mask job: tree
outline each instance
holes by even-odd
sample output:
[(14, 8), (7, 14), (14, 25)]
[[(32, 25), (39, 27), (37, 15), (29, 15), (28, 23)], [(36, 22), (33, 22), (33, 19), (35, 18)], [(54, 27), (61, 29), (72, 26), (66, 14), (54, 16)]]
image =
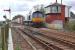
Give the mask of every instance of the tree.
[(41, 6), (40, 4), (40, 11), (44, 13), (45, 15), (45, 11), (43, 3)]
[(40, 11), (44, 13), (45, 13), (44, 6), (43, 4), (39, 5), (34, 6), (34, 8), (36, 11)]
[(6, 19), (7, 19), (6, 15), (2, 16)]
[(75, 14), (72, 12), (70, 12), (70, 14), (71, 18), (75, 18)]

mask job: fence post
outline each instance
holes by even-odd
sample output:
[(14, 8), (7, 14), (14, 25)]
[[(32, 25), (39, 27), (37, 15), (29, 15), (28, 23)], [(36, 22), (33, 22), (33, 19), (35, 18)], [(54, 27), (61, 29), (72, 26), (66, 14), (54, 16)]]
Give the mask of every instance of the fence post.
[(2, 40), (2, 50), (7, 50), (8, 48), (8, 37), (9, 25), (8, 24), (4, 25), (2, 28), (1, 26), (1, 30)]
[(4, 34), (4, 27), (1, 27), (1, 31), (2, 39), (2, 50), (5, 50), (5, 42), (4, 37), (5, 39)]

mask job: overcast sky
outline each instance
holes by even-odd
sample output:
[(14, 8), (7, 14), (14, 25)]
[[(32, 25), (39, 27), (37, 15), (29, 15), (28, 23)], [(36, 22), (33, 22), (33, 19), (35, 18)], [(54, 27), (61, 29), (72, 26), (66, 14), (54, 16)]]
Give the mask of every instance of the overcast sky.
[[(22, 14), (24, 17), (27, 13), (28, 14), (29, 11), (32, 10), (33, 6), (40, 4), (38, 5), (42, 4), (46, 5), (45, 6), (55, 2), (57, 0), (0, 0), (0, 21), (3, 20), (4, 20), (3, 15), (7, 14), (5, 15), (9, 16), (6, 18), (10, 18), (9, 15), (9, 13), (7, 12), (2, 11), (5, 9), (9, 9), (10, 6), (11, 9), (11, 17), (12, 17), (18, 14)], [(72, 6), (71, 11), (73, 11), (75, 14), (74, 10), (75, 12), (75, 5), (74, 7), (75, 3), (75, 0), (63, 0), (63, 4), (70, 6)], [(61, 0), (58, 0), (58, 3), (61, 3)]]

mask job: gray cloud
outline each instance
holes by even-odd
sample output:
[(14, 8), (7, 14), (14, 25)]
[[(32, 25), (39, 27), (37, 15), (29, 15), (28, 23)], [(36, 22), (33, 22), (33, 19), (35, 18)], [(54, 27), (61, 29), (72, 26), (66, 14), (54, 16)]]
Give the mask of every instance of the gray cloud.
[(11, 7), (12, 12), (15, 11), (28, 11), (30, 6), (26, 3), (18, 4), (20, 3), (15, 3), (13, 4), (12, 2)]
[(37, 0), (17, 0), (20, 1), (31, 1), (32, 2)]
[[(12, 3), (11, 6), (12, 11), (29, 11), (32, 7), (32, 6), (37, 4), (38, 3), (36, 2), (40, 0), (17, 0), (18, 1), (22, 1), (18, 3), (19, 2), (15, 3)], [(63, 2), (63, 4), (65, 4), (69, 6), (72, 6), (71, 10), (75, 10), (75, 6), (73, 5), (75, 5), (75, 1), (73, 0), (62, 0)], [(59, 3), (62, 1), (58, 0)], [(48, 2), (49, 4), (49, 1), (45, 1)], [(43, 4), (44, 4), (44, 3), (43, 2)]]
[(75, 0), (70, 0), (67, 2), (66, 3), (71, 6), (71, 12), (72, 10), (75, 14)]
[(15, 6), (11, 7), (11, 10), (14, 11), (26, 11), (30, 8), (29, 7), (28, 5), (13, 5)]
[[(13, 0), (15, 1), (11, 0), (10, 6), (13, 14), (15, 14), (22, 13), (20, 14), (24, 13), (22, 14), (26, 15), (24, 14), (31, 10), (31, 8), (35, 5), (43, 3), (43, 4), (48, 5), (50, 3), (56, 1), (54, 0), (55, 1), (45, 0), (41, 1), (43, 0)], [(71, 11), (75, 11), (75, 0), (62, 0), (63, 2), (63, 4), (65, 4), (69, 6), (72, 6)], [(8, 3), (3, 5), (0, 7), (8, 9), (9, 5)], [(62, 1), (58, 0), (59, 3)], [(26, 12), (22, 12), (24, 11), (26, 11)], [(39, 1), (40, 1), (40, 2), (39, 3)], [(1, 3), (0, 2), (0, 4), (1, 4)], [(3, 4), (3, 3), (2, 2), (2, 4)], [(14, 12), (16, 13), (13, 13)]]
[[(75, 0), (62, 0), (64, 2), (62, 3), (68, 6), (71, 6), (71, 12), (72, 10), (75, 14), (74, 10), (75, 12)], [(60, 3), (61, 1), (61, 0), (59, 1)]]

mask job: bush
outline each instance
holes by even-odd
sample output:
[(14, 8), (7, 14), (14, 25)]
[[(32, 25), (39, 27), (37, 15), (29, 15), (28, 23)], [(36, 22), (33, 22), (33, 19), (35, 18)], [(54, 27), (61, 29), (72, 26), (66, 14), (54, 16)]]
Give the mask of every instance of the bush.
[(75, 31), (75, 21), (70, 22), (65, 24), (65, 29), (69, 30), (70, 31)]

